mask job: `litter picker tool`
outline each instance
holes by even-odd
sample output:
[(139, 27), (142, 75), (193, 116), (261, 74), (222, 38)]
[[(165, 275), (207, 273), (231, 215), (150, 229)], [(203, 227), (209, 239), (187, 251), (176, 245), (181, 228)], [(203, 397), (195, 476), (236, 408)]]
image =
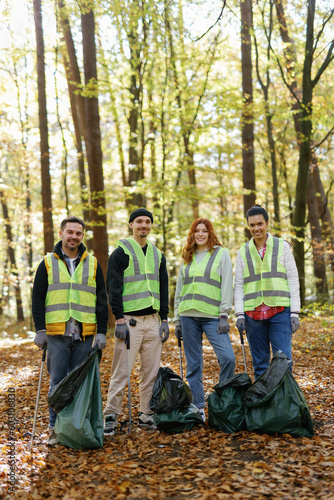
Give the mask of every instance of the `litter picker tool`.
[(241, 344), (242, 348), (244, 364), (245, 373), (247, 374), (246, 358), (245, 355), (244, 343), (243, 332), (242, 332), (239, 330)]
[(129, 417), (129, 434), (131, 431), (132, 426), (131, 411), (131, 399), (130, 370), (130, 333), (127, 329), (126, 335), (126, 339), (125, 341), (127, 348), (127, 359), (128, 379), (128, 397)]
[(37, 417), (39, 401), (41, 388), (44, 364), (46, 356), (47, 346), (45, 342), (43, 349), (42, 359), (41, 366), (39, 381), (36, 401), (34, 418), (33, 427), (31, 438), (31, 440), (28, 447), (28, 451), (32, 451), (31, 450), (33, 443), (35, 432)]
[(178, 340), (179, 351), (180, 365), (180, 374), (183, 381), (183, 375), (182, 358), (182, 340), (179, 335)]

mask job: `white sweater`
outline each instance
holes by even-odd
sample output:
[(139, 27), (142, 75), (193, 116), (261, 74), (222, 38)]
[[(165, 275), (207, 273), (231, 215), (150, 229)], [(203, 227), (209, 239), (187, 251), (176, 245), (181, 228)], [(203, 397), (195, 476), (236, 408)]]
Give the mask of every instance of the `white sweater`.
[[(280, 263), (286, 268), (287, 281), (290, 294), (290, 312), (300, 313), (300, 297), (298, 273), (295, 261), (292, 253), (290, 244), (286, 241), (283, 242), (283, 253), (280, 259)], [(234, 303), (236, 315), (244, 312), (244, 270), (247, 265), (238, 251), (235, 269), (234, 291), (235, 303)]]

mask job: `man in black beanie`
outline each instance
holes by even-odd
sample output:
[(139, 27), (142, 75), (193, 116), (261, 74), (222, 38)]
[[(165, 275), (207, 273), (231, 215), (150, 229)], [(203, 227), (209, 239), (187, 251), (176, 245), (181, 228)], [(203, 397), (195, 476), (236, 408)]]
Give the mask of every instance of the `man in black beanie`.
[(138, 208), (132, 212), (129, 218), (129, 225), (132, 232), (132, 237), (120, 240), (109, 259), (107, 277), (107, 289), (109, 302), (116, 319), (114, 353), (107, 402), (104, 412), (105, 416), (105, 424), (104, 435), (114, 435), (117, 428), (117, 418), (121, 414), (124, 391), (127, 384), (127, 350), (125, 342), (128, 331), (130, 335), (130, 371), (132, 369), (138, 354), (140, 355), (140, 374), (139, 381), (140, 409), (139, 424), (146, 427), (155, 428), (153, 422), (153, 413), (149, 407), (153, 386), (160, 364), (162, 345), (169, 338), (169, 329), (167, 320), (168, 310), (168, 277), (165, 257), (153, 244), (147, 241), (153, 222), (153, 214), (144, 208)]

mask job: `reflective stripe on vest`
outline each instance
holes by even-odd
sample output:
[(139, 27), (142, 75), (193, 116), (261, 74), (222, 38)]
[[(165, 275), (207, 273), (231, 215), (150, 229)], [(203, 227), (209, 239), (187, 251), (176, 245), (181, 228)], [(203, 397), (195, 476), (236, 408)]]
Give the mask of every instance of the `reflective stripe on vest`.
[(71, 277), (66, 265), (62, 260), (56, 257), (54, 253), (49, 253), (46, 257), (48, 268), (48, 286), (45, 305), (46, 317), (46, 324), (67, 322), (71, 317), (82, 323), (96, 323), (96, 259), (91, 255), (87, 254), (79, 263)]
[(244, 244), (241, 249), (241, 255), (245, 261), (246, 265), (244, 272), (244, 311), (252, 310), (263, 303), (271, 307), (278, 306), (288, 307), (290, 304), (290, 296), (285, 267), (280, 263), (280, 259), (283, 253), (283, 248), (284, 240), (270, 235), (267, 240), (267, 245), (265, 255), (263, 261), (259, 255), (254, 243), (253, 239)]
[(197, 265), (194, 257), (191, 263), (184, 267), (184, 281), (180, 297), (179, 313), (184, 312), (188, 310), (193, 309), (213, 315), (219, 315), (219, 307), (221, 303), (221, 278), (216, 271), (222, 256), (223, 251), (223, 247), (216, 247), (211, 254), (208, 252), (205, 258)]
[(140, 245), (132, 238), (128, 238), (119, 241), (118, 244), (129, 257), (129, 267), (124, 271), (122, 300), (123, 300), (123, 312), (136, 311), (150, 307), (158, 311), (160, 310), (160, 288), (159, 271), (162, 254), (154, 245), (148, 241), (146, 255), (144, 253)]

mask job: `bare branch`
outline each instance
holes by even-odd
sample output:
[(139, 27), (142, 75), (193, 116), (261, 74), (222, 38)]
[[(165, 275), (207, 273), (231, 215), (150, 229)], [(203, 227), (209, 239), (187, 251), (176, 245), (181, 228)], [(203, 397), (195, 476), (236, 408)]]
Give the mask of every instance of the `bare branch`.
[(205, 37), (207, 33), (215, 27), (220, 21), (223, 15), (223, 12), (226, 5), (226, 0), (224, 0), (223, 5), (223, 6), (219, 15), (216, 21), (212, 26), (208, 28), (209, 29), (198, 38), (193, 41), (196, 42), (200, 40)]
[(312, 83), (312, 87), (314, 88), (320, 79), (322, 75), (331, 62), (334, 58), (333, 52), (334, 48), (334, 40), (332, 40), (327, 55), (316, 76), (313, 80)]
[(318, 143), (314, 145), (314, 150), (319, 149), (324, 142), (331, 136), (334, 131), (334, 125), (328, 132), (324, 138)]

